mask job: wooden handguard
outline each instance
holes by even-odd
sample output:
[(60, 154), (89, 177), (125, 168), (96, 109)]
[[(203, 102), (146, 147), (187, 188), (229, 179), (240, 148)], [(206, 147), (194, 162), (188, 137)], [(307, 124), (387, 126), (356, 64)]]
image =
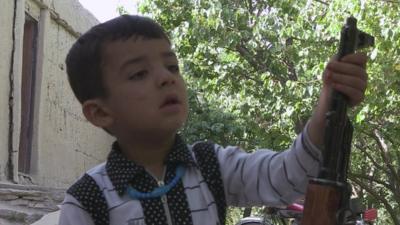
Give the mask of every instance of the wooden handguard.
[(331, 183), (327, 184), (327, 180), (314, 179), (310, 181), (308, 186), (306, 199), (305, 202), (305, 206), (311, 206), (304, 208), (302, 221), (300, 225), (337, 225), (337, 211), (340, 207), (342, 195), (342, 190), (343, 186), (339, 183)]

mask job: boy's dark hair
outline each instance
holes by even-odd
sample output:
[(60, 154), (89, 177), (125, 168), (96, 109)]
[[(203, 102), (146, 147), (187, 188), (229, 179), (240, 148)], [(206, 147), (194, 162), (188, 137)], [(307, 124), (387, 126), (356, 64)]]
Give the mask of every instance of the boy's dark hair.
[(169, 39), (161, 26), (151, 19), (146, 17), (134, 15), (123, 15), (106, 22), (99, 24), (93, 27), (79, 38), (71, 48), (66, 58), (66, 64), (69, 83), (77, 99), (82, 103), (90, 99), (107, 97), (107, 91), (103, 82), (103, 77), (101, 69), (101, 65), (103, 62), (102, 50), (104, 43), (109, 41), (126, 40), (131, 37), (138, 37), (148, 39), (166, 39), (169, 43)]

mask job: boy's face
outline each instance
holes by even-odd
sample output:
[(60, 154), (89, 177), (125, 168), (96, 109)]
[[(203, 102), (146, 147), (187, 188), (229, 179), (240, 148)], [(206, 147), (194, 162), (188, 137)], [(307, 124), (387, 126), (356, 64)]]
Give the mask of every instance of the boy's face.
[(179, 71), (178, 62), (176, 56), (167, 40), (163, 39), (144, 39), (140, 37), (138, 38), (131, 38), (123, 41), (119, 40), (104, 44), (102, 53), (104, 59), (102, 65), (103, 77), (103, 81), (108, 92), (108, 96), (104, 101), (105, 105), (109, 111), (113, 122), (110, 128), (116, 136), (121, 135), (167, 135), (174, 134), (183, 125), (187, 118), (188, 110), (188, 104), (186, 87), (183, 79)]

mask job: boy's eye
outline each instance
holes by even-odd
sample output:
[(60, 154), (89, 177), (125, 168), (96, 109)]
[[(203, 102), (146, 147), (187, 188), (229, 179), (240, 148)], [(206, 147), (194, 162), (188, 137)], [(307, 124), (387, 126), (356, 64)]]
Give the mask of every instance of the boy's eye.
[(168, 65), (167, 67), (170, 72), (174, 73), (178, 73), (179, 71), (179, 66), (174, 64), (175, 65)]
[(129, 76), (129, 80), (139, 80), (144, 79), (147, 74), (147, 71), (146, 70), (142, 70), (142, 71), (137, 72)]

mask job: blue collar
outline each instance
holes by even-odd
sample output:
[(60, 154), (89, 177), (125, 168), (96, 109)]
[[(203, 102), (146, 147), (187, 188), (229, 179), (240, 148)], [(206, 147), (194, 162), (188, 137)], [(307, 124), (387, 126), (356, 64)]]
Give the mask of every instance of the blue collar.
[(185, 172), (185, 167), (181, 165), (180, 165), (176, 167), (175, 176), (171, 182), (166, 185), (163, 185), (159, 187), (154, 189), (153, 191), (145, 193), (146, 192), (140, 192), (135, 189), (131, 186), (128, 186), (127, 191), (128, 195), (133, 199), (139, 199), (137, 200), (145, 199), (161, 197), (162, 196), (169, 192), (179, 181), (181, 179)]

